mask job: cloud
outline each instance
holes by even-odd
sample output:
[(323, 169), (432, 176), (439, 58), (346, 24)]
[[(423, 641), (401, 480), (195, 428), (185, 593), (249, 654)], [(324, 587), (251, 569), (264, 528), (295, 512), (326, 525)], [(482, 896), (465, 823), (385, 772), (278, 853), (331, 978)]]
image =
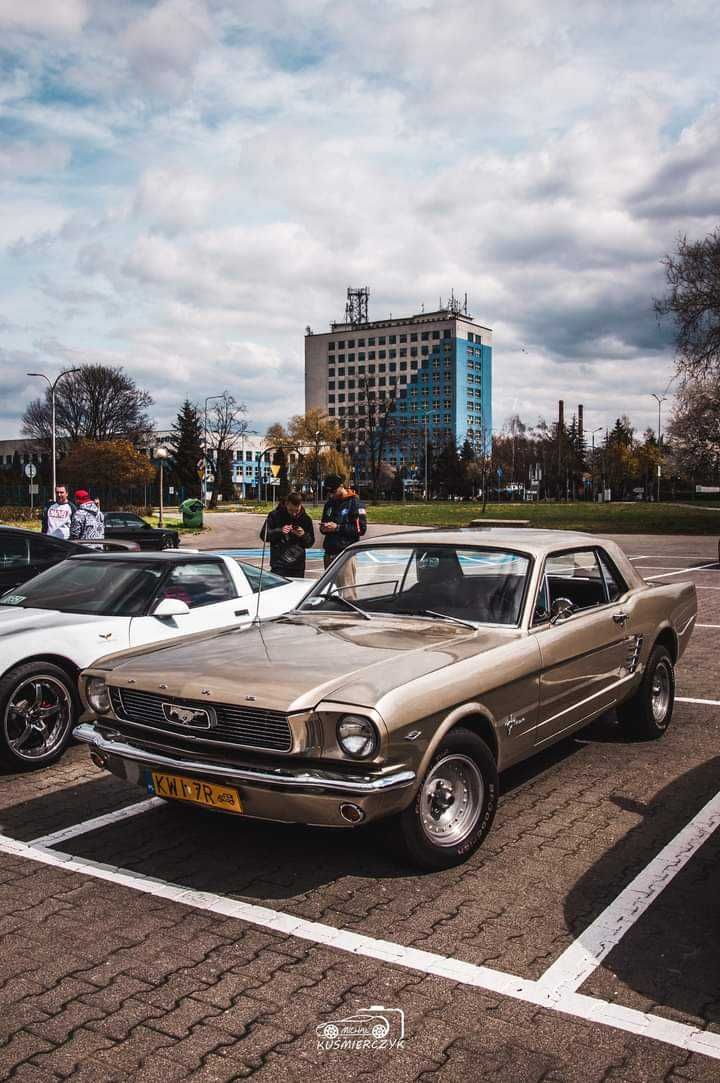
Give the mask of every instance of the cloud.
[(147, 88), (173, 98), (179, 97), (192, 78), (193, 69), (202, 52), (212, 40), (211, 25), (205, 5), (199, 0), (162, 0), (130, 23), (122, 38), (123, 47), (134, 72)]
[(346, 0), (246, 0), (155, 0), (20, 6), (0, 0), (6, 64), (0, 75), (0, 178), (4, 211), (0, 229), (0, 375), (6, 388), (4, 433), (16, 432), (26, 390), (10, 370), (24, 352), (50, 370), (71, 358), (106, 359), (125, 366), (155, 397), (158, 423), (168, 424), (184, 395), (199, 399), (226, 387), (248, 404), (254, 429), (285, 418), (302, 407), (304, 327), (321, 330), (342, 315), (347, 285), (371, 286), (371, 318), (411, 313), (465, 289), (477, 320), (495, 329), (495, 414), (554, 415), (558, 398), (584, 403), (598, 425), (629, 408), (641, 429), (656, 417), (649, 394), (665, 386), (673, 368), (670, 327), (657, 327), (651, 299), (663, 291), (662, 255), (673, 248), (678, 232), (702, 236), (717, 223), (720, 200), (720, 100), (710, 2), (667, 6), (660, 21), (650, 1), (610, 9), (598, 2), (490, 0), (479, 9), (473, 0), (370, 0), (363, 7)]
[(89, 4), (84, 0), (65, 0), (53, 3), (34, 3), (30, 0), (0, 0), (0, 30), (17, 30), (37, 34), (56, 35), (75, 34), (81, 31), (89, 18)]

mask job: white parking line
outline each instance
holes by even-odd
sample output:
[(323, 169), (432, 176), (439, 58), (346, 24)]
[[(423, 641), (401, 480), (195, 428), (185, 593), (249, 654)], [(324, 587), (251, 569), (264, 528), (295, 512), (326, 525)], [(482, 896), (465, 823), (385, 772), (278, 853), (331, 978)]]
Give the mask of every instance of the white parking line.
[(557, 988), (478, 965), (313, 922), (264, 907), (184, 887), (48, 849), (34, 847), (0, 834), (0, 852), (109, 882), (184, 905), (234, 918), (267, 928), (281, 935), (289, 935), (343, 951), (445, 978), (452, 982), (484, 989), (563, 1014), (599, 1023), (720, 1060), (720, 1034), (570, 991), (560, 992)]
[(720, 791), (695, 816), (654, 858), (580, 936), (545, 972), (539, 980), (540, 985), (559, 994), (574, 992), (582, 985), (660, 893), (671, 881), (720, 824)]
[(156, 807), (166, 805), (165, 801), (160, 798), (154, 797), (94, 818), (37, 838), (31, 841), (30, 845), (36, 847), (48, 847), (67, 840), (73, 837), (90, 832), (116, 822), (130, 818)]
[(675, 699), (676, 702), (706, 705), (720, 706), (720, 701), (716, 700), (676, 696)]
[(720, 629), (720, 624), (696, 624), (695, 626), (696, 628), (711, 629)]
[(710, 569), (718, 569), (720, 566), (716, 560), (711, 563), (699, 566), (686, 567), (678, 570), (652, 575), (645, 578), (649, 579), (653, 579), (672, 576), (692, 572)]

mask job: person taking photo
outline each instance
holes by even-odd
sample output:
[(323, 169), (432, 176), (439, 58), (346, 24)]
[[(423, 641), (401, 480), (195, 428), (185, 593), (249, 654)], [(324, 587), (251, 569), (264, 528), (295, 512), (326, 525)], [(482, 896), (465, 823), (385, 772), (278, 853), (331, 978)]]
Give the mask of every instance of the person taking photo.
[(277, 574), (291, 578), (301, 578), (305, 576), (306, 552), (314, 544), (315, 538), (313, 523), (303, 506), (302, 499), (298, 493), (292, 491), (268, 516), (260, 533), (260, 538), (270, 544), (270, 569)]
[(328, 497), (323, 509), (320, 526), (320, 533), (324, 535), (324, 567), (328, 568), (338, 554), (365, 535), (367, 528), (367, 518), (366, 511), (357, 494), (352, 490), (345, 486), (345, 479), (339, 475), (330, 475), (325, 480), (325, 487)]

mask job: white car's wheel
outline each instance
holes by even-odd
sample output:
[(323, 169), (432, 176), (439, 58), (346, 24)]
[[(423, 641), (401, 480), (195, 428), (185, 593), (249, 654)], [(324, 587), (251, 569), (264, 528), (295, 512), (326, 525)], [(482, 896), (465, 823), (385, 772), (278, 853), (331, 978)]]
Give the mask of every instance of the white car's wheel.
[(65, 671), (54, 664), (38, 661), (18, 666), (6, 673), (0, 681), (0, 758), (6, 765), (18, 770), (28, 770), (47, 766), (59, 758), (69, 742), (78, 707), (73, 681)]

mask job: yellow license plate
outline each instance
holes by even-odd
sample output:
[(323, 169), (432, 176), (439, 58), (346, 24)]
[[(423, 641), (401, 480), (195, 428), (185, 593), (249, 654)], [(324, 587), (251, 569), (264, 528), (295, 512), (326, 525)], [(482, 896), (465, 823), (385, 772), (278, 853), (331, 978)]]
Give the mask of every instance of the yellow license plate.
[(243, 814), (244, 808), (236, 789), (200, 781), (187, 777), (152, 771), (152, 777), (155, 794), (160, 797), (191, 802), (207, 807)]

